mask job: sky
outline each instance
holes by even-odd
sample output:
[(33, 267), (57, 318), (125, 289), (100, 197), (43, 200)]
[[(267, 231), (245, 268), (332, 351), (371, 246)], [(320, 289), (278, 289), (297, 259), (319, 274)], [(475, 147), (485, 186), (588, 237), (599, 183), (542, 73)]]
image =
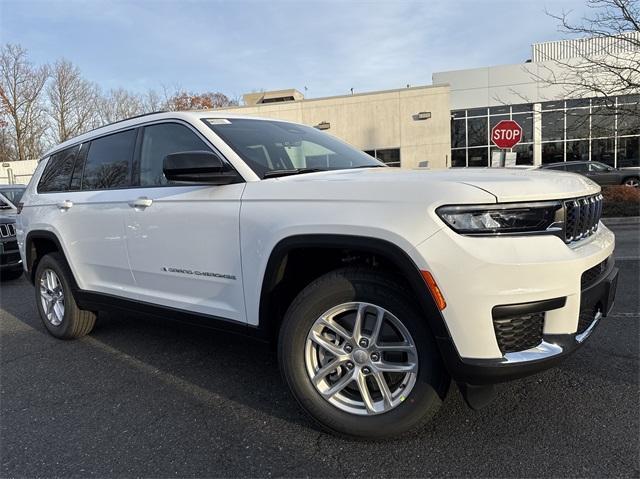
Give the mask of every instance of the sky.
[(296, 88), (312, 98), (369, 91), (431, 84), (432, 72), (523, 62), (530, 58), (530, 43), (563, 39), (555, 20), (544, 12), (572, 11), (576, 19), (586, 13), (585, 0), (472, 0), (372, 1), (198, 0), (80, 1), (0, 0), (0, 43), (18, 43), (27, 49), (32, 63), (51, 63), (62, 56), (77, 65), (85, 77), (97, 83), (105, 90), (122, 87), (137, 92), (179, 88), (194, 92), (220, 91), (235, 99), (250, 91)]

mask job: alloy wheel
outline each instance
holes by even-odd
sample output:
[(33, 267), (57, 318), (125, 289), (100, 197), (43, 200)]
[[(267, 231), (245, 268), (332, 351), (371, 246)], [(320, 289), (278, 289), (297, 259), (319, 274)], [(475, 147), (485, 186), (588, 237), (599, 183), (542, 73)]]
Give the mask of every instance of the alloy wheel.
[(637, 188), (640, 186), (640, 179), (638, 178), (629, 178), (625, 180), (624, 184), (627, 186)]
[(409, 332), (399, 319), (387, 310), (374, 304), (359, 302), (352, 302), (338, 305), (325, 312), (315, 322), (309, 332), (305, 346), (305, 362), (308, 375), (313, 385), (323, 398), (336, 407), (351, 414), (370, 415), (385, 413), (399, 406), (408, 396), (415, 385), (418, 369), (418, 356), (415, 344)]
[(40, 284), (40, 293), (41, 303), (47, 320), (54, 326), (59, 326), (63, 320), (65, 311), (64, 300), (64, 291), (61, 280), (53, 269), (45, 269), (41, 275)]

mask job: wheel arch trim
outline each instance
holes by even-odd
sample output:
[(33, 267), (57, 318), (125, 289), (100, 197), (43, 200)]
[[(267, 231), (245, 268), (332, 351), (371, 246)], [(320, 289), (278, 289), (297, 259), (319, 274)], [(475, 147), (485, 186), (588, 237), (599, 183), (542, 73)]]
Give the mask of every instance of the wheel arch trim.
[(75, 290), (79, 289), (75, 273), (72, 266), (68, 260), (68, 258), (62, 243), (54, 232), (46, 230), (33, 230), (28, 232), (25, 238), (24, 247), (27, 275), (32, 284), (34, 283), (35, 269), (33, 266), (34, 260), (32, 247), (34, 240), (43, 239), (52, 242), (56, 247), (59, 253), (63, 255), (68, 264), (72, 274), (72, 286)]
[(436, 337), (450, 337), (443, 318), (425, 283), (420, 270), (409, 254), (397, 245), (384, 239), (354, 235), (332, 234), (301, 234), (287, 237), (280, 240), (271, 251), (262, 279), (259, 303), (259, 328), (267, 334), (271, 333), (277, 325), (274, 319), (268, 317), (269, 305), (269, 293), (277, 283), (278, 269), (282, 262), (290, 251), (297, 249), (310, 248), (351, 249), (379, 255), (384, 257), (398, 267), (404, 279), (408, 282), (432, 333)]

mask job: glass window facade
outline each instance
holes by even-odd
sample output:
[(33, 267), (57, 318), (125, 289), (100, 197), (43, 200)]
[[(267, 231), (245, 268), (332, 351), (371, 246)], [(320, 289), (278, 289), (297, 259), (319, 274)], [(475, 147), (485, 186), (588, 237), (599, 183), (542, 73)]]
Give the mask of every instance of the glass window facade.
[[(542, 163), (549, 163), (580, 160), (594, 160), (616, 167), (640, 166), (640, 97), (636, 94), (605, 99), (591, 98), (552, 101), (539, 104), (521, 104), (451, 111), (451, 167), (489, 166), (492, 151), (497, 149), (490, 143), (490, 130), (501, 120), (510, 119), (516, 121), (523, 129), (523, 140), (512, 151), (516, 153), (516, 165), (533, 165), (537, 154)], [(539, 134), (537, 143), (535, 137), (536, 128)]]
[(614, 167), (640, 166), (640, 159), (638, 153), (638, 145), (640, 141), (640, 111), (637, 94), (606, 99), (594, 98), (547, 102), (541, 104), (541, 160), (543, 164), (563, 161), (586, 160), (598, 161)]
[(465, 110), (457, 110), (452, 112), (451, 129), (452, 140), (451, 167), (485, 167), (490, 165), (491, 152), (496, 149), (490, 141), (490, 130), (501, 120), (514, 120), (523, 128), (523, 140), (512, 151), (516, 152), (516, 164), (533, 165), (533, 143), (534, 137), (533, 114), (533, 104), (523, 104), (521, 105), (507, 105), (488, 108), (480, 108)]
[(401, 167), (400, 154), (400, 148), (390, 148), (388, 149), (384, 149), (368, 150), (364, 152), (366, 153), (375, 158), (376, 158), (384, 163), (388, 166), (393, 167)]

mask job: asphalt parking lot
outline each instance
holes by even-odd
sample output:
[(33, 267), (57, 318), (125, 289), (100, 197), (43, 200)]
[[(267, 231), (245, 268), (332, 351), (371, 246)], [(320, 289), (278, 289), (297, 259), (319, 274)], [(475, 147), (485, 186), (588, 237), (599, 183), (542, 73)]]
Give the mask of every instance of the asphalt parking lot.
[(478, 412), (468, 409), (456, 387), (452, 387), (439, 415), (424, 429), (408, 437), (377, 443), (352, 442), (321, 433), (307, 420), (287, 392), (278, 372), (275, 355), (268, 346), (217, 332), (196, 329), (159, 320), (103, 315), (91, 336), (75, 341), (58, 341), (46, 333), (37, 314), (32, 286), (24, 279), (2, 284), (0, 300), (0, 477), (72, 476), (125, 477), (175, 477), (360, 476), (381, 477), (420, 476), (639, 477), (640, 397), (639, 385), (640, 301), (640, 226), (614, 226), (618, 239), (617, 259), (621, 272), (616, 305), (612, 315), (602, 322), (586, 345), (558, 367), (538, 375), (499, 386), (495, 403)]

